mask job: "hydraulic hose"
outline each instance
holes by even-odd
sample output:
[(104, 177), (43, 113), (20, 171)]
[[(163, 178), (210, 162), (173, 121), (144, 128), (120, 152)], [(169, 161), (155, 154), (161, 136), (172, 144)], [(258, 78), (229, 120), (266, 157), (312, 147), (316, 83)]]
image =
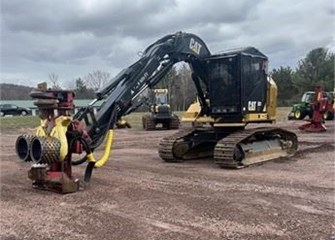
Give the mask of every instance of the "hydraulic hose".
[(71, 142), (74, 142), (74, 140), (79, 140), (82, 144), (87, 155), (82, 159), (80, 160), (88, 160), (89, 162), (86, 168), (84, 177), (84, 181), (87, 183), (89, 182), (94, 168), (97, 167), (101, 167), (106, 163), (108, 159), (110, 154), (113, 141), (113, 129), (110, 129), (107, 134), (107, 140), (104, 153), (102, 157), (98, 160), (95, 159), (93, 153), (90, 148), (88, 144), (83, 138), (75, 139)]
[(107, 161), (110, 155), (111, 149), (112, 151), (112, 147), (113, 141), (114, 133), (113, 129), (110, 129), (108, 132), (107, 136), (107, 140), (104, 153), (101, 159), (99, 159), (94, 166), (98, 168), (103, 166)]

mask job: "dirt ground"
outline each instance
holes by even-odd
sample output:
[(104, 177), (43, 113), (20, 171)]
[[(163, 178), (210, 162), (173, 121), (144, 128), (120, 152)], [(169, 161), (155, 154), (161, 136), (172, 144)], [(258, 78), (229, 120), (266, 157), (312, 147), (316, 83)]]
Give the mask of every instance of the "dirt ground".
[[(297, 127), (303, 123), (299, 121), (284, 121), (277, 125), (296, 132), (299, 138), (299, 150), (293, 158), (278, 160), (240, 170), (219, 169), (210, 159), (189, 161), (182, 163), (165, 163), (159, 158), (157, 150), (160, 138), (174, 133), (175, 131), (155, 131), (147, 132), (136, 129), (124, 130), (116, 130), (114, 146), (109, 162), (103, 168), (94, 170), (89, 188), (76, 193), (64, 195), (32, 189), (27, 174), (31, 164), (19, 162), (15, 154), (14, 145), (17, 136), (25, 130), (19, 128), (17, 133), (2, 133), (0, 137), (1, 141), (1, 226), (0, 239), (66, 239), (70, 240), (103, 239), (175, 239), (321, 239), (335, 239), (334, 182), (335, 178), (334, 121), (327, 122), (328, 131), (324, 133), (310, 134), (298, 132)], [(74, 168), (74, 175), (79, 178), (83, 177), (85, 165)]]

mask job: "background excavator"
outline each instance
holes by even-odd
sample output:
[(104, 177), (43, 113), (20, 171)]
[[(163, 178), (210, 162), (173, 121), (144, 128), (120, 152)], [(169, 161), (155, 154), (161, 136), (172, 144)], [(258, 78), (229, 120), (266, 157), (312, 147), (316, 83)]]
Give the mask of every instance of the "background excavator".
[(142, 117), (142, 125), (145, 130), (156, 130), (159, 123), (163, 129), (178, 129), (180, 123), (178, 115), (173, 114), (170, 105), (168, 101), (168, 89), (151, 89), (149, 93), (151, 95), (150, 100), (151, 98), (151, 103), (149, 109), (150, 114), (147, 114)]
[[(208, 127), (184, 129), (169, 137), (162, 139), (159, 145), (159, 155), (166, 162), (179, 162), (185, 159), (212, 156), (219, 167), (241, 168), (257, 162), (262, 162), (284, 156), (292, 156), (297, 148), (297, 136), (293, 133), (277, 127), (267, 127), (244, 129), (248, 123), (274, 123), (276, 112), (276, 84), (267, 74), (268, 59), (263, 53), (252, 47), (219, 53), (212, 55), (203, 40), (194, 34), (178, 32), (163, 37), (146, 48), (140, 59), (132, 65), (122, 71), (108, 84), (97, 92), (94, 101), (71, 117), (68, 111), (73, 108), (73, 93), (69, 91), (51, 90), (42, 87), (31, 93), (41, 113), (41, 123), (35, 135), (23, 135), (18, 137), (16, 144), (16, 151), (20, 159), (34, 162), (28, 174), (35, 188), (53, 190), (64, 193), (77, 191), (80, 185), (78, 179), (73, 179), (71, 166), (87, 162), (84, 181), (89, 183), (93, 169), (104, 165), (108, 159), (113, 139), (113, 130), (118, 119), (133, 110), (136, 99), (145, 89), (154, 87), (171, 68), (175, 63), (183, 61), (189, 64), (192, 72), (192, 79), (196, 87), (200, 110), (192, 116), (196, 121), (209, 123)], [(95, 159), (93, 152), (106, 140), (105, 151), (101, 159)], [(91, 107), (98, 101), (104, 101), (99, 111), (95, 115)], [(85, 155), (81, 160), (72, 160), (72, 154), (81, 152)]]

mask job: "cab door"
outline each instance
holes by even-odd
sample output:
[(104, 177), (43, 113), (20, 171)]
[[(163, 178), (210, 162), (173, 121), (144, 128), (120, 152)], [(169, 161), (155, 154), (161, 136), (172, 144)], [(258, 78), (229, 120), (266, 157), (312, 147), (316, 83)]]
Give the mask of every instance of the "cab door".
[(224, 122), (237, 122), (241, 121), (243, 117), (241, 109), (241, 84), (239, 72), (238, 62), (238, 58), (236, 57), (229, 57), (214, 59), (209, 63), (208, 68), (208, 72), (210, 95), (210, 99), (211, 111), (212, 115), (221, 116)]

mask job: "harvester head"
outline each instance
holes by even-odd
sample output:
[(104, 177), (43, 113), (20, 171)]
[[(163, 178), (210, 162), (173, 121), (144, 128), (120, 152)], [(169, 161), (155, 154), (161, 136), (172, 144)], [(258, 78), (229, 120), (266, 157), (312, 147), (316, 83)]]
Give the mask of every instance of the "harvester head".
[(18, 137), (16, 143), (16, 151), (19, 158), (23, 161), (27, 162), (31, 161), (33, 163), (31, 168), (28, 173), (28, 177), (33, 181), (33, 188), (56, 191), (62, 193), (69, 193), (79, 190), (79, 181), (72, 178), (71, 157), (68, 153), (69, 147), (69, 140), (66, 134), (68, 126), (72, 123), (72, 119), (69, 115), (69, 111), (74, 109), (73, 99), (75, 94), (71, 91), (47, 89), (46, 84), (39, 84), (36, 90), (31, 92), (30, 96), (37, 100), (33, 103), (38, 107), (39, 116), (41, 119), (41, 124), (37, 129), (36, 134), (32, 135), (25, 134)]

